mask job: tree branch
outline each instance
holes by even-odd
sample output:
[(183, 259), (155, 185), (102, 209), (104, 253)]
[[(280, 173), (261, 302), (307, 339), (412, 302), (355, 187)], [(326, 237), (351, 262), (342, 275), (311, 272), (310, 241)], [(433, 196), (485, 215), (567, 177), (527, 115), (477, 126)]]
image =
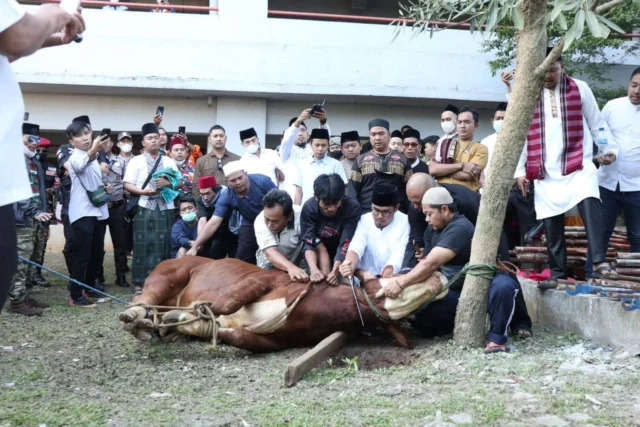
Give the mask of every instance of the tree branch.
[(597, 7), (599, 6), (601, 0), (594, 0), (590, 8), (590, 10), (594, 11), (595, 12)]
[[(549, 54), (544, 60), (535, 70), (535, 74), (537, 78), (542, 78), (552, 64), (556, 62), (560, 58), (564, 45), (564, 37), (559, 40), (559, 41)], [(612, 1), (618, 1), (614, 0)]]
[(602, 15), (614, 8), (624, 3), (627, 0), (612, 0), (600, 6), (599, 6), (595, 9), (595, 13), (599, 15)]

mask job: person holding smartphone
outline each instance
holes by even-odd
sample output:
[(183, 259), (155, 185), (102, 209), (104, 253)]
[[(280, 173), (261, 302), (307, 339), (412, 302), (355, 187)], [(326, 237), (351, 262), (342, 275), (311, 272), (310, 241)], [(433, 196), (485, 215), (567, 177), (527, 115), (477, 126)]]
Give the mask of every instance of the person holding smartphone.
[(0, 143), (3, 148), (3, 154), (0, 158), (0, 233), (0, 252), (7, 255), (0, 257), (0, 312), (4, 305), (17, 265), (17, 238), (14, 214), (14, 203), (26, 200), (34, 195), (30, 187), (26, 165), (23, 161), (23, 149), (21, 127), (24, 115), (24, 104), (20, 88), (10, 65), (11, 62), (30, 55), (42, 48), (63, 45), (71, 42), (80, 34), (84, 32), (85, 26), (80, 10), (73, 14), (68, 13), (57, 4), (44, 4), (33, 13), (28, 13), (14, 0), (5, 0), (0, 3), (0, 92), (2, 99), (0, 103)]

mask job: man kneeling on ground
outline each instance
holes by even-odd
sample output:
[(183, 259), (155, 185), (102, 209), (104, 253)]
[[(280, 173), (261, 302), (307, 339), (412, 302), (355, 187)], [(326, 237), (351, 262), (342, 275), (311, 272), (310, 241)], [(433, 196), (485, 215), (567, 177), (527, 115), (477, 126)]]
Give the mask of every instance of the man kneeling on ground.
[[(469, 220), (457, 213), (456, 205), (451, 195), (445, 188), (435, 187), (426, 192), (422, 201), (422, 207), (429, 225), (424, 235), (425, 251), (426, 256), (406, 275), (398, 277), (395, 283), (385, 288), (385, 296), (392, 298), (397, 297), (404, 288), (424, 280), (436, 271), (440, 271), (450, 280), (459, 273), (470, 260), (471, 242), (475, 229)], [(515, 299), (522, 292), (516, 276), (500, 271), (493, 279), (490, 287), (488, 311), (490, 316), (490, 328), (486, 352), (507, 352), (507, 333), (509, 329), (522, 335), (530, 334), (531, 324), (523, 299)], [(450, 334), (454, 329), (456, 309), (466, 275), (462, 275), (455, 282), (451, 283), (446, 296), (440, 300), (419, 308), (415, 313), (413, 324), (424, 336), (431, 337)]]
[(293, 205), (293, 201), (286, 191), (271, 189), (263, 198), (262, 204), (264, 209), (256, 218), (254, 224), (256, 239), (259, 248), (256, 254), (257, 266), (266, 269), (275, 269), (286, 271), (292, 280), (303, 282), (309, 282), (309, 277), (303, 251), (304, 243), (301, 236), (300, 226), (301, 206)]
[(190, 196), (184, 196), (179, 201), (178, 205), (181, 218), (174, 223), (171, 234), (172, 248), (172, 258), (180, 258), (186, 255), (186, 253), (193, 245), (197, 237), (197, 211), (195, 199)]

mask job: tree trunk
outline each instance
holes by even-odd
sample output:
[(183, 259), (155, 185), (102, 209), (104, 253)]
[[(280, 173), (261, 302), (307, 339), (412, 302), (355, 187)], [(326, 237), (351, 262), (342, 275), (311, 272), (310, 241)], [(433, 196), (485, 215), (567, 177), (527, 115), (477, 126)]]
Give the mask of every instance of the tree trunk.
[[(547, 42), (545, 19), (547, 0), (525, 0), (521, 6), (525, 20), (524, 29), (518, 32), (516, 42), (516, 81), (514, 85), (502, 130), (498, 135), (496, 147), (491, 162), (491, 176), (484, 189), (472, 245), (470, 264), (487, 264), (494, 265), (505, 215), (509, 192), (511, 188), (515, 170), (519, 160), (540, 93), (543, 74), (534, 71), (544, 61)], [(485, 326), (490, 281), (476, 276), (467, 275), (457, 310), (454, 335), (455, 342), (461, 345), (472, 346), (484, 346)]]

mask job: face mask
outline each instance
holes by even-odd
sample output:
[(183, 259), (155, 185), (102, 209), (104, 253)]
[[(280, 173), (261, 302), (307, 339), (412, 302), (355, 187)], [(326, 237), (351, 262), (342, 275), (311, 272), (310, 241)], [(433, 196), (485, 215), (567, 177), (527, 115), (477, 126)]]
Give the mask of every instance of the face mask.
[(339, 159), (342, 155), (342, 152), (340, 151), (334, 151), (329, 153), (329, 156), (335, 159)]
[(441, 126), (443, 130), (446, 134), (448, 134), (452, 133), (455, 129), (455, 123), (450, 121), (444, 121), (446, 122), (441, 122)]
[(196, 214), (195, 212), (191, 212), (189, 213), (181, 214), (181, 218), (186, 222), (192, 222), (196, 220)]
[(184, 160), (174, 160), (177, 165), (180, 166), (181, 166), (185, 163), (186, 159), (182, 159)]
[(503, 120), (498, 120), (492, 122), (494, 130), (497, 132), (495, 133), (500, 133), (501, 130), (503, 125)]
[(246, 151), (251, 154), (254, 154), (259, 150), (260, 146), (259, 144), (252, 144), (246, 147), (245, 148)]
[(132, 150), (132, 144), (122, 144), (122, 145), (120, 148), (121, 152), (126, 153), (130, 153)]

